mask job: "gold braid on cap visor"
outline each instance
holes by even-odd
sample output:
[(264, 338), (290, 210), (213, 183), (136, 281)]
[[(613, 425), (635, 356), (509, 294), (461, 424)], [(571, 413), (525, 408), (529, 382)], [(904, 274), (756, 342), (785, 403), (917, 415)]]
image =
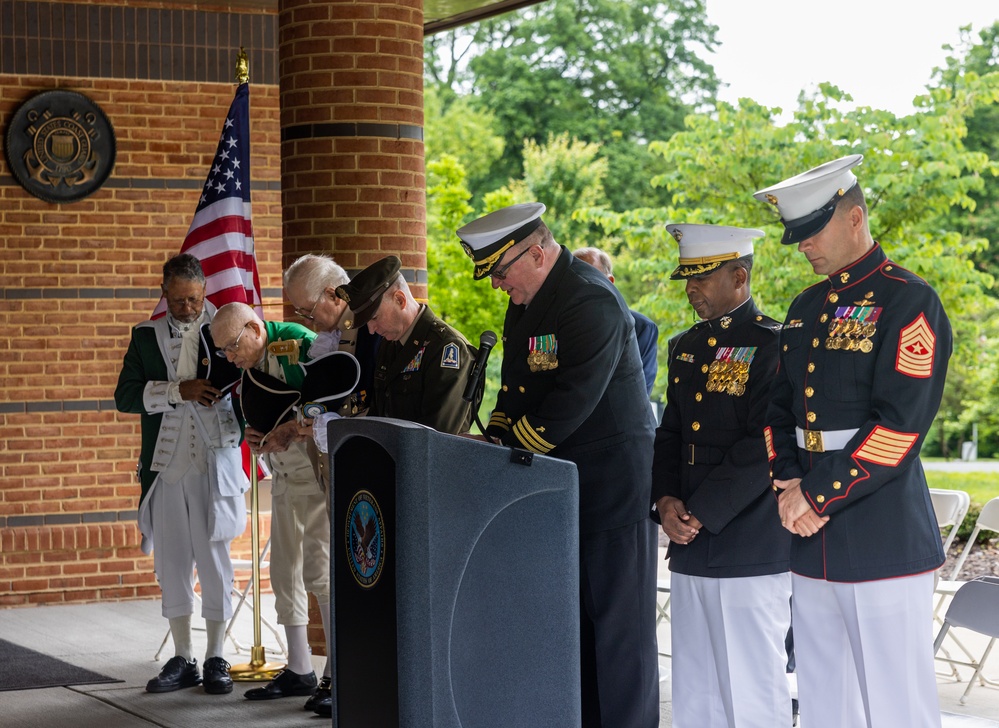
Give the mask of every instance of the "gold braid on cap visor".
[(515, 245), (517, 241), (512, 239), (495, 252), (484, 259), (474, 261), (475, 265), (475, 275), (477, 276), (484, 273), (494, 267), (505, 252)]
[(739, 253), (734, 252), (713, 256), (709, 256), (697, 258), (681, 258), (679, 267), (674, 271), (673, 275), (680, 275), (686, 277), (699, 275), (710, 272), (718, 268), (724, 262), (741, 258)]

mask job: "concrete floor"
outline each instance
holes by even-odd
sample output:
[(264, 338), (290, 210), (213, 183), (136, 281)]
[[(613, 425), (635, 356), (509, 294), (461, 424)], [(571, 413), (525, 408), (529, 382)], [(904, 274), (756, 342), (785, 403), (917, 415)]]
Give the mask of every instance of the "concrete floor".
[[(37, 607), (0, 610), (0, 638), (124, 681), (119, 683), (0, 692), (0, 726), (15, 728), (141, 728), (191, 728), (252, 725), (256, 728), (293, 728), (328, 725), (327, 721), (302, 710), (304, 697), (249, 703), (241, 694), (257, 684), (237, 682), (232, 695), (210, 696), (199, 687), (155, 696), (144, 691), (146, 681), (156, 675), (171, 653), (171, 642), (158, 662), (153, 659), (165, 635), (166, 623), (155, 600)], [(966, 707), (958, 703), (967, 683), (942, 679), (938, 682), (944, 728), (999, 728), (999, 689), (979, 686), (972, 691)], [(670, 727), (669, 657), (661, 657), (662, 728)], [(244, 644), (252, 643), (252, 617), (246, 610), (239, 616), (234, 633)], [(261, 637), (270, 661), (279, 662), (276, 640), (263, 628)], [(249, 662), (249, 654), (238, 654), (232, 642), (227, 642), (225, 658), (234, 664)], [(659, 625), (660, 651), (669, 653), (669, 629), (666, 621)], [(206, 635), (197, 629), (194, 634), (196, 655), (202, 662)], [(273, 615), (273, 597), (262, 595), (262, 615)], [(983, 648), (985, 643), (971, 635), (967, 641)], [(324, 658), (313, 658), (317, 672), (322, 670)], [(807, 711), (801, 717), (801, 728), (808, 728)], [(999, 658), (994, 657), (994, 673), (999, 673)]]

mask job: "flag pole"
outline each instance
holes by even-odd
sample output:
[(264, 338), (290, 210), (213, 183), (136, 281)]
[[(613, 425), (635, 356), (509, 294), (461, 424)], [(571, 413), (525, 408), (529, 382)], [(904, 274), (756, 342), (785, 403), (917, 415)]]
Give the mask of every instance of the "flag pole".
[(235, 681), (269, 681), (275, 678), (285, 665), (267, 662), (261, 638), (260, 603), (260, 556), (259, 533), (258, 471), (257, 454), (251, 453), (251, 530), (252, 570), (254, 640), (251, 650), (250, 662), (231, 666), (230, 677)]
[[(235, 681), (269, 681), (275, 678), (285, 665), (267, 662), (261, 636), (260, 597), (260, 551), (259, 528), (259, 492), (257, 455), (251, 452), (251, 532), (253, 611), (254, 640), (252, 645), (250, 662), (232, 666), (230, 676)], [(235, 80), (238, 85), (247, 84), (249, 79), (248, 60), (244, 49), (241, 45), (237, 58), (235, 76)]]

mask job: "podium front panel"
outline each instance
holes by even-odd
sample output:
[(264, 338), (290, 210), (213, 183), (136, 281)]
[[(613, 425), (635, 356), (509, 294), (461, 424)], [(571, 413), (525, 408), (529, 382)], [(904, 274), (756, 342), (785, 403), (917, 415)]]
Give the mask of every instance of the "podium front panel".
[[(578, 491), (575, 464), (541, 456), (523, 458), (508, 449), (438, 432), (407, 422), (378, 418), (338, 420), (329, 426), (332, 478), (331, 605), (334, 629), (334, 726), (384, 728), (419, 726), (476, 728), (536, 725), (578, 726), (580, 722), (578, 523)], [(380, 544), (367, 513), (381, 513), (384, 528)]]

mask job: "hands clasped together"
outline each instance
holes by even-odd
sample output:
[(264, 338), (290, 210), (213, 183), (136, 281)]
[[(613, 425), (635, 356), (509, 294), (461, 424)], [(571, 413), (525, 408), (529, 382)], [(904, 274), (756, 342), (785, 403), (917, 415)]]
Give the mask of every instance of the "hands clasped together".
[(774, 486), (781, 490), (778, 499), (778, 507), (782, 525), (789, 531), (803, 537), (808, 537), (814, 535), (829, 521), (829, 517), (816, 514), (807, 501), (801, 491), (801, 478), (795, 478), (788, 480), (773, 480)]

